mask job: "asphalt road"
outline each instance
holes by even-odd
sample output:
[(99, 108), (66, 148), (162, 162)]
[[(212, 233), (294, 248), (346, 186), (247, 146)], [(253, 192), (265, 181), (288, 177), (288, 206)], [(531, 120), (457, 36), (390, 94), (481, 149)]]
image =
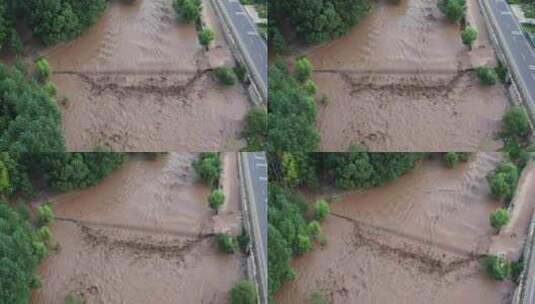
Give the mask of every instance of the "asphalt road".
[(261, 240), (263, 245), (262, 252), (265, 262), (267, 259), (267, 185), (267, 164), (266, 157), (264, 152), (251, 152), (249, 153), (245, 153), (248, 165), (249, 173), (253, 190), (254, 201), (256, 208), (255, 208), (257, 220), (259, 224)]
[(233, 31), (238, 43), (242, 49), (243, 55), (250, 61), (252, 72), (257, 74), (259, 89), (264, 98), (267, 100), (267, 71), (268, 67), (267, 60), (267, 46), (265, 40), (260, 36), (254, 23), (238, 0), (215, 0), (220, 3), (222, 7), (226, 12), (230, 20), (230, 26)]
[(513, 71), (517, 76), (518, 84), (525, 91), (528, 105), (528, 109), (531, 113), (531, 117), (535, 120), (535, 52), (530, 45), (526, 38), (521, 31), (519, 23), (513, 15), (512, 11), (504, 0), (483, 0), (489, 13), (490, 20), (494, 23), (494, 27), (497, 32), (498, 38), (503, 49), (512, 67)]

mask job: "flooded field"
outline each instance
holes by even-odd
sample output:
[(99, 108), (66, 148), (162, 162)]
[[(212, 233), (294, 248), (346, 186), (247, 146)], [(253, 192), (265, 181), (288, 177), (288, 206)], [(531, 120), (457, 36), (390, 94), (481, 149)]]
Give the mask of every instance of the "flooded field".
[[(328, 296), (332, 303), (429, 303), (438, 304), (461, 303), (508, 303), (514, 289), (510, 281), (498, 282), (489, 278), (485, 273), (480, 262), (480, 256), (489, 253), (495, 245), (494, 234), (488, 219), (490, 212), (499, 207), (499, 203), (491, 198), (485, 176), (500, 161), (500, 155), (479, 153), (473, 160), (454, 169), (447, 169), (439, 160), (425, 160), (414, 171), (383, 187), (364, 191), (352, 191), (340, 193), (325, 193), (318, 196), (335, 198), (331, 208), (332, 213), (321, 227), (328, 240), (327, 246), (295, 259), (292, 264), (297, 274), (296, 280), (285, 284), (273, 298), (278, 304), (305, 303), (312, 293), (318, 291)], [(518, 239), (526, 236), (527, 224), (513, 220)], [(522, 242), (516, 242), (509, 249), (519, 252)], [(533, 173), (527, 181), (533, 181)], [(530, 202), (532, 211), (535, 202)]]
[[(111, 0), (105, 13), (83, 36), (68, 43), (47, 49), (37, 54), (47, 58), (55, 71), (52, 81), (57, 85), (60, 96), (65, 96), (69, 100), (63, 108), (65, 137), (69, 150), (92, 150), (95, 145), (105, 146), (124, 151), (190, 151), (228, 149), (237, 150), (241, 144), (238, 140), (243, 118), (249, 107), (249, 102), (245, 89), (239, 85), (225, 88), (216, 83), (209, 70), (224, 64), (234, 64), (220, 28), (219, 21), (209, 1), (204, 2), (203, 20), (214, 30), (216, 37), (209, 52), (200, 47), (194, 23), (188, 24), (178, 21), (170, 0), (139, 0), (129, 4)], [(198, 124), (203, 121), (211, 123)]]
[(52, 198), (54, 210), (57, 218), (51, 229), (54, 236), (61, 246), (59, 252), (52, 251), (39, 268), (39, 274), (43, 279), (43, 287), (33, 294), (31, 303), (48, 304), (62, 303), (67, 293), (72, 291), (85, 295), (88, 303), (175, 303), (180, 298), (182, 303), (226, 303), (227, 294), (234, 283), (244, 276), (244, 261), (239, 254), (223, 255), (215, 248), (214, 233), (223, 231), (238, 233), (241, 227), (241, 216), (238, 199), (236, 155), (228, 153), (225, 157), (223, 188), (228, 199), (218, 216), (214, 216), (206, 201), (209, 189), (194, 180), (191, 162), (195, 156), (184, 154), (170, 154), (155, 161), (145, 160), (141, 157), (132, 156), (126, 164), (95, 187), (89, 189)]
[(316, 68), (314, 76), (320, 92), (329, 96), (329, 104), (320, 107), (317, 127), (322, 135), (321, 151), (341, 151), (354, 144), (373, 151), (419, 151), (494, 150), (499, 146), (493, 139), (493, 134), (499, 129), (499, 122), (507, 105), (505, 90), (502, 85), (482, 87), (471, 69), (483, 64), (495, 65), (495, 58), (476, 0), (468, 1), (468, 22), (478, 29), (480, 35), (471, 52), (461, 43), (458, 25), (448, 22), (438, 9), (435, 0), (402, 0), (397, 5), (385, 0), (380, 0), (366, 17), (343, 37), (304, 51)]

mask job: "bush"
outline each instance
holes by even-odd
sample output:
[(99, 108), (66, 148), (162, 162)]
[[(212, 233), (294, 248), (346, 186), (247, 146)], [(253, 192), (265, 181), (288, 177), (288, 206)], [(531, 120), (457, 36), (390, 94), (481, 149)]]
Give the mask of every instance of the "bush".
[(476, 29), (470, 26), (466, 26), (461, 32), (461, 37), (463, 44), (464, 44), (469, 47), (470, 51), (472, 49), (472, 45), (475, 40), (477, 39), (478, 33)]
[(214, 71), (216, 78), (220, 84), (228, 86), (232, 86), (233, 85), (237, 82), (237, 78), (234, 72), (231, 68), (225, 67), (220, 67), (215, 69), (214, 70)]
[(230, 254), (234, 252), (236, 246), (233, 237), (225, 233), (220, 233), (216, 235), (216, 240), (218, 247), (222, 252)]
[(511, 263), (510, 267), (511, 271), (511, 277), (514, 283), (518, 284), (519, 282), (520, 276), (523, 270), (524, 270), (524, 265), (525, 267), (523, 260), (519, 260)]
[(485, 66), (483, 66), (476, 69), (476, 72), (480, 80), (480, 81), (483, 85), (490, 86), (496, 84), (497, 80), (497, 75), (495, 71)]
[(305, 254), (303, 253), (309, 252), (312, 248), (312, 243), (310, 239), (311, 238), (306, 235), (299, 235), (297, 236), (296, 249), (295, 254), (300, 255)]
[(43, 89), (45, 93), (52, 97), (53, 97), (57, 94), (57, 90), (56, 86), (52, 83), (49, 82), (44, 85), (43, 84)]
[(491, 214), (489, 218), (490, 219), (490, 223), (492, 227), (498, 230), (509, 222), (510, 217), (508, 212), (507, 209), (501, 208), (499, 208), (494, 211)]
[(85, 304), (86, 302), (85, 298), (81, 295), (77, 293), (71, 292), (69, 292), (65, 298), (65, 304)]
[(35, 69), (36, 77), (39, 81), (43, 83), (44, 82), (51, 76), (52, 71), (50, 66), (47, 60), (43, 58), (39, 58), (35, 63)]
[(248, 247), (250, 242), (250, 238), (245, 229), (242, 227), (241, 233), (237, 236), (237, 240), (238, 246), (243, 253), (248, 253)]
[(516, 165), (512, 163), (508, 162), (504, 162), (499, 165), (497, 169), (492, 172), (487, 176), (487, 180), (489, 184), (491, 191), (492, 195), (497, 199), (511, 199), (515, 191), (519, 176), (519, 171)]
[(315, 83), (310, 79), (307, 79), (303, 85), (303, 87), (308, 94), (311, 95), (315, 95), (317, 91), (317, 87)]
[(210, 28), (204, 27), (199, 31), (198, 36), (200, 44), (205, 47), (208, 48), (210, 44), (214, 39), (214, 33)]
[(443, 12), (450, 21), (456, 22), (462, 19), (465, 15), (466, 9), (466, 5), (465, 0), (439, 0), (438, 5), (439, 9)]
[(38, 207), (37, 207), (36, 211), (37, 221), (37, 225), (40, 227), (47, 225), (53, 222), (54, 216), (53, 212), (51, 208), (48, 204), (45, 204)]
[(501, 82), (505, 83), (508, 73), (508, 69), (498, 58), (498, 63), (496, 67), (494, 69), (497, 75)]
[(322, 222), (330, 213), (330, 208), (328, 203), (324, 200), (320, 200), (315, 203), (314, 210), (314, 217), (317, 221)]
[(219, 189), (214, 189), (209, 195), (208, 200), (210, 208), (214, 210), (217, 215), (219, 207), (223, 205), (225, 198), (223, 191)]
[(321, 227), (318, 221), (314, 220), (315, 221), (311, 221), (308, 225), (308, 232), (311, 237), (316, 238), (321, 234)]
[(245, 126), (242, 132), (242, 136), (246, 139), (247, 144), (246, 151), (263, 151), (267, 140), (268, 116), (266, 108), (262, 107), (254, 107), (249, 110), (245, 118)]
[(205, 152), (200, 154), (197, 160), (193, 162), (193, 166), (195, 171), (200, 178), (205, 183), (209, 185), (214, 186), (219, 182), (219, 177), (221, 173), (221, 166), (220, 161), (219, 154), (214, 152)]
[(257, 304), (257, 296), (256, 289), (253, 282), (249, 280), (241, 280), (235, 284), (232, 288), (230, 292), (230, 304)]
[(10, 48), (13, 53), (17, 54), (21, 54), (23, 51), (24, 50), (22, 42), (20, 39), (20, 37), (15, 29), (13, 29), (11, 30), (10, 39)]
[(520, 137), (524, 137), (528, 135), (530, 131), (529, 121), (527, 113), (522, 106), (514, 106), (506, 112), (502, 120), (502, 123), (504, 131), (510, 134)]
[(458, 165), (459, 161), (460, 161), (459, 156), (456, 152), (446, 152), (443, 157), (446, 164), (449, 168), (452, 168)]
[(186, 21), (188, 22), (196, 20), (199, 18), (201, 10), (201, 0), (173, 0), (173, 7), (176, 13), (180, 16)]
[(311, 77), (313, 68), (312, 65), (308, 59), (304, 57), (303, 57), (299, 59), (298, 59), (295, 65), (294, 75), (297, 80), (303, 83)]
[(510, 266), (507, 262), (503, 257), (493, 256), (488, 256), (485, 260), (484, 262), (487, 273), (493, 278), (501, 281), (508, 277), (508, 276), (510, 272)]
[(310, 297), (310, 303), (313, 304), (328, 304), (329, 302), (327, 298), (324, 294), (321, 293), (316, 291), (317, 292), (313, 292)]

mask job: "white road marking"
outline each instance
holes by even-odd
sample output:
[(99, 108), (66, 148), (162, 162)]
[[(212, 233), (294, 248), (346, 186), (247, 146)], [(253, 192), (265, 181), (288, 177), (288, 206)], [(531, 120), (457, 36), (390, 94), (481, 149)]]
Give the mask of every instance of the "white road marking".
[(267, 164), (265, 163), (256, 163), (255, 165), (258, 167), (267, 167)]
[(523, 36), (522, 32), (518, 30), (514, 30), (513, 29), (512, 34), (515, 35)]
[(258, 33), (255, 31), (248, 31), (247, 34), (249, 35), (256, 36)]
[(261, 181), (267, 181), (268, 180), (267, 177), (263, 176), (260, 176), (259, 179)]
[(528, 69), (531, 70), (535, 71), (535, 65), (530, 65), (529, 64)]
[(236, 15), (246, 15), (246, 12), (240, 11), (235, 12)]

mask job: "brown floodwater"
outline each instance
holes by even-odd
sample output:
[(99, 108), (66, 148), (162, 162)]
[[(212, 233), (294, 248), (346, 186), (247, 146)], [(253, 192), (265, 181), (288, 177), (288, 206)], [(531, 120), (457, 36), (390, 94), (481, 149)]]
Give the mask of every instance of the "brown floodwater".
[(204, 51), (198, 42), (195, 25), (178, 21), (172, 6), (172, 0), (136, 0), (131, 5), (116, 1), (109, 2), (107, 10), (97, 23), (78, 39), (39, 52), (31, 57), (39, 55), (47, 58), (55, 71), (52, 81), (57, 85), (60, 99), (64, 96), (69, 100), (63, 108), (63, 126), (68, 150), (92, 150), (95, 145), (105, 146), (122, 151), (172, 151), (237, 150), (241, 145), (238, 138), (249, 103), (245, 89), (239, 85), (225, 88), (216, 83), (209, 70), (223, 64), (233, 64), (231, 53), (221, 31), (220, 24), (209, 1), (204, 2), (203, 20), (214, 30), (216, 37), (209, 52)]
[(480, 262), (480, 256), (488, 253), (493, 241), (494, 232), (489, 225), (488, 215), (501, 204), (491, 198), (485, 176), (500, 161), (500, 155), (492, 153), (478, 153), (473, 160), (454, 169), (447, 169), (439, 160), (425, 160), (416, 169), (395, 181), (382, 187), (363, 191), (356, 191), (324, 193), (316, 197), (334, 198), (331, 208), (332, 213), (321, 226), (329, 244), (291, 261), (297, 275), (296, 281), (286, 283), (274, 297), (276, 304), (305, 303), (313, 292), (318, 291), (328, 296), (332, 303), (430, 303), (439, 304), (462, 303), (506, 303), (512, 292), (511, 282), (495, 282), (486, 276)]
[(314, 79), (319, 87), (319, 91), (329, 97), (329, 104), (320, 106), (317, 128), (322, 135), (321, 151), (341, 151), (354, 144), (373, 151), (409, 151), (494, 150), (499, 146), (492, 137), (499, 127), (500, 119), (507, 105), (504, 86), (482, 87), (473, 72), (466, 71), (485, 63), (494, 64), (495, 56), (488, 39), (476, 0), (468, 1), (469, 7), (468, 21), (479, 30), (480, 37), (469, 54), (460, 40), (459, 27), (447, 21), (437, 7), (435, 0), (402, 0), (397, 6), (386, 0), (380, 0), (366, 17), (341, 38), (304, 51), (315, 67)]
[(244, 275), (244, 261), (240, 255), (223, 255), (216, 249), (213, 236), (215, 232), (226, 231), (237, 233), (242, 226), (238, 200), (236, 154), (225, 154), (224, 191), (229, 199), (219, 215), (214, 217), (206, 202), (209, 188), (194, 179), (191, 163), (195, 155), (171, 153), (155, 161), (134, 157), (123, 166), (96, 186), (85, 190), (62, 195), (52, 198), (53, 208), (57, 218), (51, 227), (54, 237), (60, 244), (59, 251), (52, 251), (39, 268), (38, 273), (43, 277), (43, 287), (33, 293), (31, 303), (48, 304), (63, 303), (63, 299), (69, 291), (85, 294), (88, 303), (176, 303), (179, 298), (179, 303), (226, 303), (228, 289)]

